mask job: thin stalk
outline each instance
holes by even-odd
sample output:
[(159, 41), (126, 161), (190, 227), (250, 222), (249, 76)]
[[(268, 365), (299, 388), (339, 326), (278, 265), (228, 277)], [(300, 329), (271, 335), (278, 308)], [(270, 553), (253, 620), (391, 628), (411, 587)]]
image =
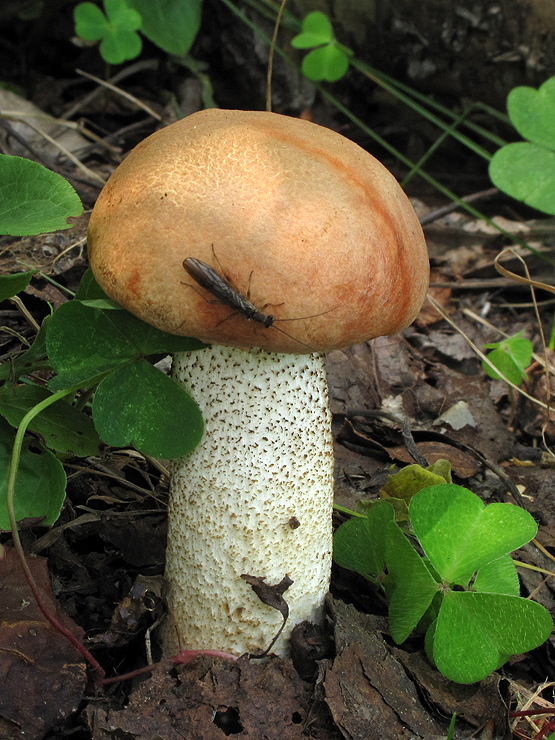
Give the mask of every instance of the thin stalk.
[(351, 517), (357, 517), (364, 518), (366, 515), (349, 509), (338, 504), (333, 504), (333, 510)]
[[(396, 88), (442, 114), (453, 119), (457, 117), (457, 114), (441, 104), (425, 95), (365, 63), (361, 61), (360, 63), (377, 78), (382, 80), (393, 88)], [(479, 135), (487, 139), (498, 146), (502, 146), (508, 142), (493, 134), (487, 129), (471, 121), (467, 121), (465, 125)], [(507, 125), (511, 125), (508, 116), (482, 102), (474, 102), (468, 107), (484, 111), (489, 115), (496, 118)], [(397, 95), (393, 89), (392, 94)]]
[[(407, 105), (413, 110), (437, 126), (441, 129), (445, 129), (447, 124), (423, 106), (413, 100), (389, 83), (384, 80), (372, 70), (365, 63), (358, 60), (352, 60), (351, 65)], [(468, 137), (454, 130), (450, 133), (455, 139), (483, 158), (489, 161), (492, 156), (489, 152)]]
[(16, 432), (7, 483), (6, 502), (14, 546), (30, 588), (40, 610), (49, 623), (59, 632), (66, 637), (92, 667), (96, 675), (96, 684), (100, 685), (104, 676), (104, 671), (98, 662), (73, 634), (58, 621), (55, 616), (50, 613), (44, 603), (39, 589), (28, 565), (19, 535), (14, 507), (15, 501), (15, 487), (25, 432), (33, 419), (46, 408), (67, 396), (76, 393), (79, 389), (81, 384), (74, 384), (68, 388), (58, 391), (29, 410), (22, 420)]
[(451, 126), (447, 127), (443, 132), (429, 148), (427, 151), (416, 164), (415, 168), (410, 171), (401, 183), (401, 187), (405, 188), (408, 183), (417, 171), (422, 169), (423, 165), (427, 162), (430, 157), (465, 119), (470, 109), (468, 107), (454, 122)]

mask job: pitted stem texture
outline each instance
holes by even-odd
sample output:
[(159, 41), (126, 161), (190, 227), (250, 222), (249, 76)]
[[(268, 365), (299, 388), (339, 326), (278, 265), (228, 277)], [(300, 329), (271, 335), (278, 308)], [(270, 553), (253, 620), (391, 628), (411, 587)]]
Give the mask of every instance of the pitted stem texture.
[(199, 402), (207, 429), (201, 443), (189, 456), (173, 463), (166, 572), (169, 616), (162, 631), (166, 650), (174, 653), (181, 649), (216, 649), (240, 655), (265, 650), (282, 623), (281, 613), (260, 601), (240, 575), (248, 574), (275, 586), (287, 574), (295, 583), (283, 594), (290, 610), (286, 628), (272, 652), (287, 656), (289, 635), (294, 626), (306, 619), (314, 623), (322, 619), (323, 601), (329, 587), (332, 545), (333, 451), (325, 372), (322, 355), (271, 354), (259, 349), (245, 350), (218, 346), (175, 356), (173, 375)]

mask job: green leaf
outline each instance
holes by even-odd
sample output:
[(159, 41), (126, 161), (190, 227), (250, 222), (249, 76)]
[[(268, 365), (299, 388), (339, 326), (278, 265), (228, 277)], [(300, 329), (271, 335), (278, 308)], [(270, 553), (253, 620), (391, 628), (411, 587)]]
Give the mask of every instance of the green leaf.
[(105, 378), (98, 387), (93, 402), (93, 415), (96, 427), (106, 444), (120, 447), (132, 444), (140, 451), (155, 457), (178, 458), (192, 451), (201, 439), (204, 428), (201, 412), (193, 399), (173, 380), (154, 368), (145, 360), (120, 368)]
[(416, 493), (420, 490), (431, 485), (442, 484), (446, 482), (445, 478), (428, 468), (424, 468), (417, 464), (411, 464), (406, 466), (390, 477), (386, 484), (380, 490), (380, 496), (386, 498), (390, 497), (394, 498), (403, 499), (409, 502)]
[(6, 275), (0, 276), (0, 302), (12, 297), (23, 291), (27, 287), (36, 271), (35, 270), (18, 273), (11, 275)]
[[(533, 353), (533, 346), (531, 342), (523, 336), (523, 330), (514, 335), (506, 338), (500, 342), (485, 344), (486, 349), (500, 350), (511, 358), (512, 364), (509, 366), (505, 359), (499, 359), (506, 365), (500, 366), (496, 365), (501, 371), (504, 366), (511, 372), (519, 372), (521, 376), (518, 382), (526, 377), (526, 369), (531, 361)], [(495, 364), (501, 354), (490, 353), (487, 357)], [(497, 374), (486, 365), (488, 375), (497, 378)], [(492, 354), (495, 360), (491, 360)]]
[(504, 343), (507, 347), (517, 366), (524, 374), (526, 369), (531, 361), (533, 353), (533, 345), (528, 339), (515, 336), (504, 341)]
[(99, 48), (102, 58), (110, 64), (121, 64), (126, 61), (136, 58), (140, 54), (142, 47), (142, 41), (139, 35), (134, 32), (117, 29), (109, 29), (104, 36)]
[(296, 36), (291, 41), (291, 45), (295, 48), (303, 49), (315, 47), (330, 43), (333, 39), (333, 33), (330, 21), (323, 12), (315, 11), (308, 14), (304, 19), (302, 25), (302, 32)]
[(478, 570), (471, 589), (478, 592), (486, 592), (504, 594), (508, 595), (519, 596), (520, 592), (520, 587), (518, 575), (515, 564), (511, 556), (507, 554), (489, 563)]
[(5, 380), (11, 377), (17, 380), (23, 375), (48, 366), (48, 361), (46, 358), (46, 331), (50, 320), (50, 316), (46, 316), (32, 345), (27, 350), (11, 361), (7, 361), (0, 365), (0, 380)]
[[(31, 438), (24, 440), (16, 483), (15, 498), (15, 514), (17, 522), (27, 518), (41, 518), (44, 525), (51, 525), (58, 519), (65, 497), (66, 476), (61, 462), (50, 452), (44, 449)], [(10, 526), (6, 502), (7, 480), (15, 435), (5, 420), (0, 419), (0, 529), (9, 530)]]
[(388, 521), (394, 521), (394, 509), (388, 501), (377, 501), (370, 509), (366, 517), (353, 517), (338, 528), (334, 536), (333, 545), (333, 556), (336, 563), (342, 567), (355, 571), (367, 578), (375, 578), (383, 573), (385, 562), (385, 541)]
[(188, 53), (199, 30), (201, 19), (202, 0), (155, 0), (128, 0), (128, 4), (139, 12), (142, 18), (142, 33), (150, 40), (169, 54), (182, 56)]
[(14, 359), (6, 362), (0, 365), (0, 380), (6, 380), (10, 378), (17, 380), (22, 376), (30, 373), (42, 368), (49, 368), (49, 363), (46, 357), (46, 333), (50, 316), (46, 316), (36, 337), (33, 343), (29, 348)]
[[(489, 360), (505, 378), (518, 386), (527, 376), (517, 365), (513, 357), (505, 349), (495, 349), (486, 355)], [(482, 367), (485, 373), (490, 377), (494, 379), (500, 379), (501, 375), (494, 370), (484, 361), (482, 361)]]
[(103, 0), (107, 18), (99, 8), (91, 3), (82, 3), (75, 8), (74, 17), (76, 34), (84, 39), (95, 41), (101, 40), (100, 53), (104, 60), (111, 64), (118, 64), (134, 58), (139, 55), (143, 44), (140, 37), (136, 32), (141, 26), (141, 16), (137, 11), (129, 7), (124, 0)]
[(76, 35), (86, 40), (97, 41), (101, 39), (107, 31), (109, 26), (108, 21), (101, 9), (91, 2), (82, 2), (74, 8), (74, 15), (75, 31)]
[(555, 77), (551, 77), (538, 90), (528, 87), (518, 87), (513, 89), (508, 97), (507, 106), (511, 121), (520, 134), (530, 141), (513, 143), (500, 148), (493, 156), (489, 166), (490, 178), (495, 185), (511, 196), (548, 214), (555, 215), (555, 143), (555, 129), (553, 125), (555, 118)]
[(331, 82), (335, 82), (344, 76), (349, 66), (349, 58), (341, 48), (337, 45), (332, 43), (316, 49), (311, 52), (303, 59), (302, 66), (303, 74), (309, 79), (315, 81), (325, 80)]
[(489, 164), (489, 176), (495, 186), (512, 197), (548, 214), (555, 215), (555, 152), (534, 144), (526, 142), (518, 142), (509, 144), (496, 151)]
[(438, 583), (433, 577), (421, 558), (395, 522), (391, 522), (387, 525), (386, 538), (386, 560), (390, 582), (388, 587), (389, 599), (389, 619), (391, 635), (395, 642), (399, 644), (405, 641), (420, 621), (430, 606), (439, 588)]
[[(30, 431), (40, 435), (45, 445), (55, 451), (67, 455), (83, 457), (100, 454), (100, 440), (90, 417), (74, 408), (62, 399), (48, 407), (32, 420), (28, 427)], [(17, 427), (25, 415), (31, 408), (52, 395), (47, 389), (36, 386), (24, 385), (14, 388), (4, 385), (0, 390), (0, 412), (13, 427)]]
[(206, 345), (194, 339), (167, 334), (147, 324), (126, 311), (103, 311), (85, 306), (81, 302), (74, 300), (61, 306), (53, 315), (47, 334), (48, 353), (52, 366), (61, 377), (56, 384), (51, 383), (50, 388), (60, 388), (90, 379), (141, 357), (156, 354), (199, 349)]
[(465, 488), (451, 484), (430, 486), (417, 493), (412, 500), (409, 509), (412, 524), (416, 535), (430, 561), (444, 581), (451, 583), (470, 577), (476, 571), (493, 561), (523, 545), (534, 537), (537, 531), (537, 526), (532, 516), (522, 508), (508, 504), (494, 503), (486, 507), (479, 497)]
[(94, 276), (92, 271), (89, 267), (82, 278), (74, 299), (82, 301), (98, 299), (111, 300), (99, 285)]
[(122, 31), (138, 31), (141, 27), (142, 21), (141, 14), (131, 7), (123, 0), (104, 0), (104, 7), (110, 23), (116, 28)]
[(14, 236), (31, 235), (70, 228), (71, 224), (67, 224), (67, 218), (79, 216), (82, 211), (81, 201), (72, 187), (64, 178), (35, 162), (20, 157), (0, 155), (0, 233)]
[(481, 680), (501, 665), (510, 655), (528, 652), (543, 643), (549, 636), (554, 626), (548, 611), (538, 603), (515, 596), (499, 594), (464, 592), (447, 592), (445, 596), (438, 616), (433, 639), (433, 658), (439, 670), (448, 678), (459, 683), (469, 684)]
[(555, 77), (551, 77), (536, 90), (532, 87), (520, 86), (513, 89), (509, 94), (507, 100), (507, 110), (512, 124), (523, 138), (548, 149), (555, 149)]

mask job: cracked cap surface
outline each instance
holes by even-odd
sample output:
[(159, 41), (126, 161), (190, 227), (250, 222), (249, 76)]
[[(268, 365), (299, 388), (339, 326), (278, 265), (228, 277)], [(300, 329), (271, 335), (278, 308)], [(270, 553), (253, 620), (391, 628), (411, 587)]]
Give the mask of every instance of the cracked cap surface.
[[(167, 332), (198, 338), (206, 342), (238, 347), (260, 347), (273, 352), (328, 351), (401, 330), (414, 320), (424, 299), (429, 279), (428, 255), (422, 231), (411, 204), (393, 176), (370, 154), (339, 134), (310, 122), (272, 113), (210, 109), (187, 117), (149, 136), (134, 149), (112, 175), (100, 195), (91, 215), (88, 240), (90, 263), (96, 278), (108, 295), (142, 319)], [(235, 289), (276, 321), (267, 328), (236, 313), (194, 282), (181, 265), (186, 257), (198, 258), (232, 281)]]

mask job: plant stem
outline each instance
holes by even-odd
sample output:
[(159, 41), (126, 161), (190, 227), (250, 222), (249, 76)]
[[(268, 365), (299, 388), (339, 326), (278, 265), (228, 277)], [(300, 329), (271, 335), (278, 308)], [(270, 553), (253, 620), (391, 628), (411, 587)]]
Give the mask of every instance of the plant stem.
[(29, 410), (22, 420), (17, 430), (13, 448), (7, 484), (6, 502), (14, 546), (29, 586), (40, 610), (49, 623), (59, 632), (66, 637), (92, 667), (96, 675), (96, 685), (100, 686), (104, 677), (104, 671), (98, 662), (73, 634), (58, 621), (54, 615), (50, 613), (44, 603), (40, 592), (27, 563), (19, 535), (15, 513), (15, 487), (25, 432), (31, 422), (41, 411), (65, 397), (76, 393), (82, 384), (75, 384), (67, 388), (58, 391)]

